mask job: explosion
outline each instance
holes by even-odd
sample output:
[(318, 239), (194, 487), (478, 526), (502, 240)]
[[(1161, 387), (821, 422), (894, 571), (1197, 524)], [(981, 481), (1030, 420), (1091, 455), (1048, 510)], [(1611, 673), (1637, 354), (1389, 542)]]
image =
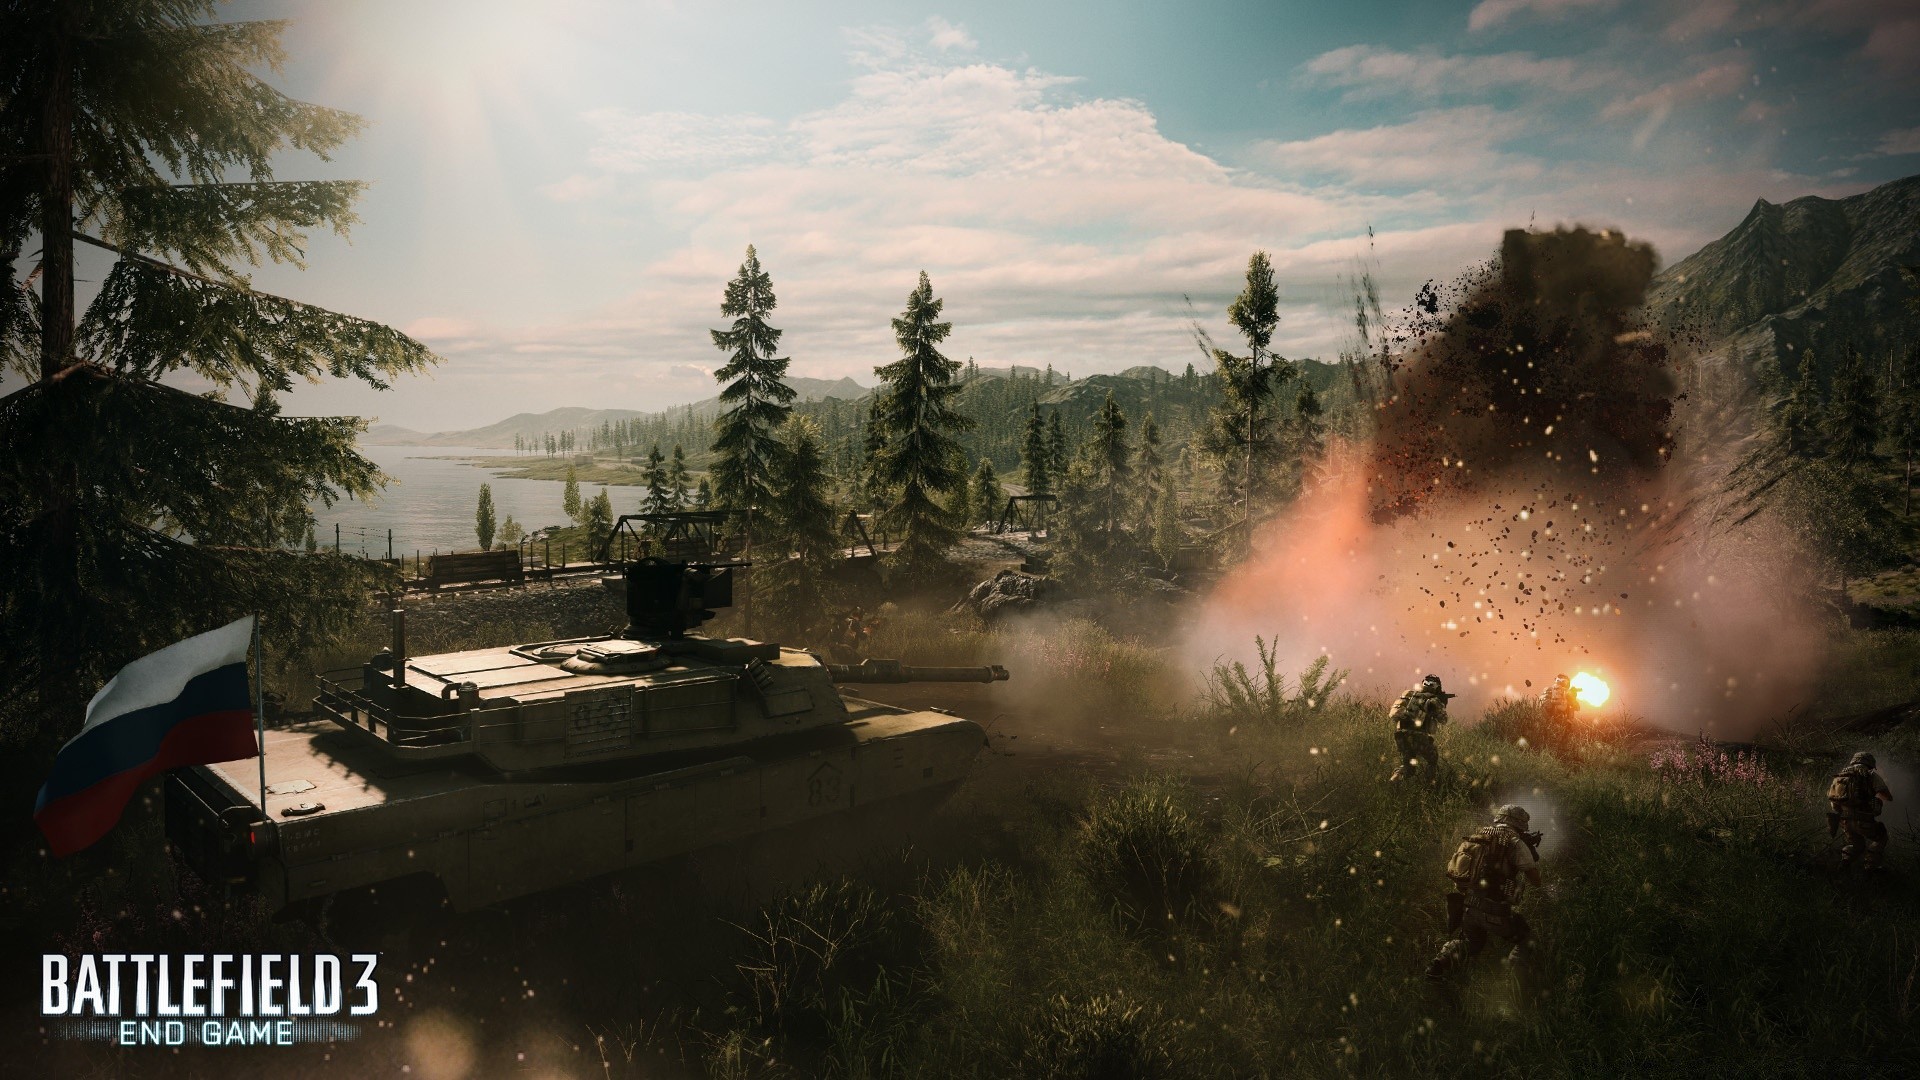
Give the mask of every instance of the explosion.
[[(1253, 553), (1213, 593), (1188, 645), (1199, 664), (1245, 651), (1255, 634), (1278, 636), (1283, 657), (1301, 668), (1323, 654), (1350, 673), (1356, 689), (1391, 692), (1435, 671), (1468, 709), (1520, 695), (1541, 670), (1607, 670), (1649, 721), (1683, 731), (1721, 723), (1746, 730), (1806, 692), (1821, 651), (1818, 631), (1779, 586), (1779, 545), (1741, 548), (1727, 534), (1700, 536), (1694, 509), (1717, 481), (1674, 414), (1681, 396), (1664, 343), (1640, 323), (1639, 308), (1657, 261), (1651, 249), (1612, 231), (1507, 232), (1498, 257), (1446, 289), (1425, 288), (1387, 351), (1354, 369), (1355, 385), (1372, 384), (1372, 432), (1350, 441), (1332, 440), (1323, 477), (1257, 535)], [(1612, 687), (1590, 674), (1578, 697), (1590, 707), (1612, 698)]]
[(1583, 705), (1596, 708), (1605, 704), (1611, 696), (1610, 687), (1605, 681), (1594, 675), (1586, 672), (1579, 672), (1572, 677), (1570, 682), (1575, 691), (1575, 697)]

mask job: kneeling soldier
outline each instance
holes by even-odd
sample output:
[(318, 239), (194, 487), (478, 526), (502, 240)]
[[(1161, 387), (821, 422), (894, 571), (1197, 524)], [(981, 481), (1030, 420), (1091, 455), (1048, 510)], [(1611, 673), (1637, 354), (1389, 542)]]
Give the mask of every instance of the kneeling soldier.
[[(1542, 834), (1526, 832), (1530, 817), (1525, 809), (1515, 804), (1498, 808), (1492, 824), (1467, 835), (1450, 859), (1445, 870), (1455, 889), (1447, 897), (1448, 929), (1456, 935), (1444, 943), (1427, 968), (1426, 978), (1437, 981), (1483, 949), (1490, 936), (1511, 944), (1508, 961), (1517, 963), (1525, 958), (1531, 931), (1524, 916), (1513, 909), (1523, 893), (1525, 882), (1540, 885), (1537, 848)], [(1532, 862), (1522, 862), (1522, 850), (1532, 857)]]
[(1830, 807), (1828, 818), (1830, 835), (1843, 828), (1847, 839), (1841, 853), (1841, 869), (1850, 866), (1856, 854), (1861, 852), (1861, 866), (1868, 871), (1884, 869), (1884, 852), (1888, 839), (1887, 826), (1878, 819), (1882, 803), (1892, 801), (1891, 790), (1876, 770), (1877, 763), (1873, 754), (1864, 751), (1854, 754), (1848, 766), (1832, 778), (1828, 792)]

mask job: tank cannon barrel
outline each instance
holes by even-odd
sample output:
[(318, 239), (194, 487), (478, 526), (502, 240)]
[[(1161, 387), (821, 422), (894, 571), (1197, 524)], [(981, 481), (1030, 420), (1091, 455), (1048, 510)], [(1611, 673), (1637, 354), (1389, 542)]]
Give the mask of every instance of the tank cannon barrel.
[(959, 667), (955, 666), (910, 666), (893, 659), (867, 659), (857, 664), (825, 664), (831, 678), (836, 683), (984, 682), (1007, 681), (1009, 675), (1005, 668), (997, 665)]

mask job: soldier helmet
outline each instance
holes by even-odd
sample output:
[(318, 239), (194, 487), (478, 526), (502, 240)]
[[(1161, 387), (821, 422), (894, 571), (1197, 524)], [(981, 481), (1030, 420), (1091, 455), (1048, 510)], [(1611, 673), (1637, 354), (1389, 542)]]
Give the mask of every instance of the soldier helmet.
[(1428, 674), (1422, 679), (1421, 688), (1427, 692), (1436, 693), (1442, 692), (1443, 687), (1440, 677), (1435, 674)]
[(1554, 683), (1559, 686), (1565, 686), (1570, 684), (1570, 677), (1564, 673), (1559, 673), (1554, 678)]
[(1516, 804), (1508, 804), (1495, 809), (1494, 824), (1505, 824), (1524, 831), (1530, 822), (1530, 815), (1525, 808)]
[(1877, 768), (1877, 762), (1875, 757), (1871, 752), (1862, 751), (1854, 754), (1850, 761), (1850, 765), (1857, 766), (1863, 766), (1869, 769)]

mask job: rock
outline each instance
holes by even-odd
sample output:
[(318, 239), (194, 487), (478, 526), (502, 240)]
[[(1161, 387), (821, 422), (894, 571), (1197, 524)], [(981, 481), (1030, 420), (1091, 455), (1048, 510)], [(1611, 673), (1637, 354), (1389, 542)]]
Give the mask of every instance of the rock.
[(988, 622), (1012, 613), (1029, 610), (1039, 605), (1046, 597), (1059, 591), (1058, 585), (1051, 578), (1033, 575), (1009, 569), (1000, 571), (992, 578), (981, 582), (972, 589), (961, 606), (971, 610)]

